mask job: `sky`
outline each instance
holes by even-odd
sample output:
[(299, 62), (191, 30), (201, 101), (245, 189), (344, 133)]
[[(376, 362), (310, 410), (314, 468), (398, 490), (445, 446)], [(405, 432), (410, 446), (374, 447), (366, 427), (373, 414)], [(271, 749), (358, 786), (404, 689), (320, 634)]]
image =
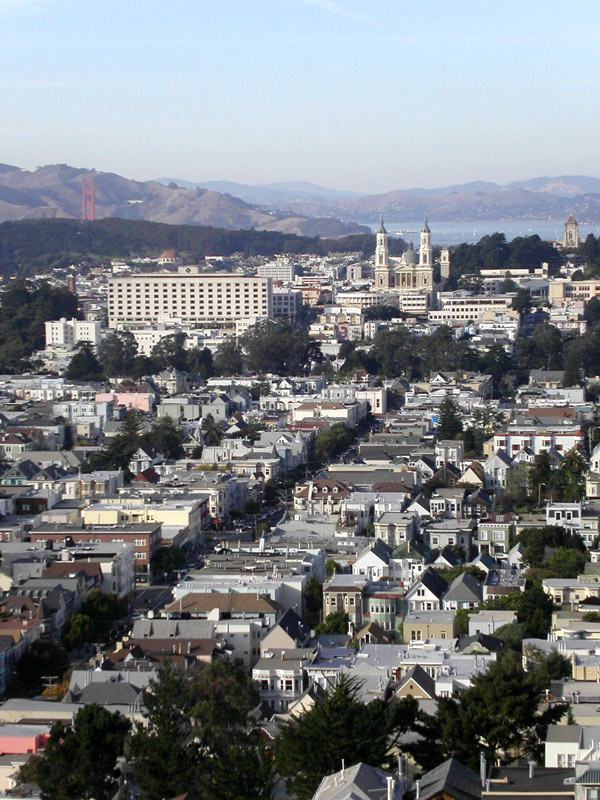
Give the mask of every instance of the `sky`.
[(0, 162), (31, 169), (54, 162), (109, 171), (140, 180), (167, 177), (196, 181), (227, 180), (249, 183), (301, 180), (340, 189), (374, 193), (414, 187), (430, 188), (480, 179), (503, 183), (545, 175), (584, 174), (600, 177), (600, 102), (600, 4), (595, 0), (576, 0), (568, 5), (551, 0), (316, 0), (27, 0), (0, 0)]

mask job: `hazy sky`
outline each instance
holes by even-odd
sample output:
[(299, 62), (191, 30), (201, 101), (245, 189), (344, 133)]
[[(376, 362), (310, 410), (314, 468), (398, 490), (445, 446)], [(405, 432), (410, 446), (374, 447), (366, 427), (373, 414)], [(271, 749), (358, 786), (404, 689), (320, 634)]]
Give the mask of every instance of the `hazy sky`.
[(115, 172), (138, 179), (166, 176), (194, 180), (225, 179), (249, 183), (302, 179), (332, 187), (374, 192), (419, 186), (431, 187), (472, 180), (512, 181), (541, 175), (584, 174), (600, 176), (599, 34), (600, 6), (597, 0), (577, 0), (569, 4), (546, 0), (305, 0), (0, 0), (0, 161), (25, 167), (61, 162)]

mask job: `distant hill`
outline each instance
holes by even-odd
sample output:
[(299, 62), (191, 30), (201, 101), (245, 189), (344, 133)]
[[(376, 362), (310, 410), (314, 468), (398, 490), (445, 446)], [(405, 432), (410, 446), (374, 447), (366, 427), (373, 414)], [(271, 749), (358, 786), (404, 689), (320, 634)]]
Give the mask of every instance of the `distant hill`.
[(366, 231), (359, 224), (342, 222), (329, 216), (316, 219), (288, 212), (259, 208), (231, 195), (200, 188), (170, 188), (156, 181), (146, 182), (134, 181), (115, 174), (71, 167), (64, 164), (41, 167), (32, 172), (8, 165), (0, 165), (0, 221), (46, 218), (81, 218), (82, 179), (89, 178), (94, 180), (96, 218), (115, 217), (178, 224), (210, 225), (231, 230), (250, 229), (269, 231), (279, 230), (300, 235), (332, 237)]
[[(381, 212), (391, 222), (420, 220), (426, 212), (434, 220), (548, 219), (565, 217), (572, 212), (583, 222), (600, 222), (600, 179), (586, 176), (568, 176), (542, 177), (502, 185), (487, 181), (477, 181), (429, 189), (418, 187), (397, 190), (375, 195), (360, 194), (329, 189), (309, 183), (296, 182), (250, 185), (221, 181), (210, 181), (198, 184), (179, 180), (174, 182), (189, 187), (201, 186), (207, 189), (228, 193), (265, 208), (309, 216), (330, 215), (349, 222), (372, 223)], [(163, 178), (160, 182), (167, 183), (172, 179)]]
[(584, 176), (540, 177), (503, 186), (492, 182), (478, 181), (431, 189), (420, 188), (402, 189), (374, 195), (368, 195), (332, 189), (301, 181), (250, 185), (225, 181), (209, 181), (199, 184), (180, 179), (163, 178), (145, 182), (131, 180), (113, 173), (72, 167), (64, 164), (44, 166), (32, 172), (0, 163), (0, 221), (47, 218), (79, 219), (81, 215), (81, 187), (83, 178), (94, 178), (97, 218), (118, 218), (190, 225), (213, 226), (230, 230), (278, 231), (303, 236), (335, 237), (366, 232), (365, 224), (372, 224), (382, 212), (389, 222), (420, 221), (426, 212), (432, 220), (483, 220), (562, 219), (573, 213), (580, 222), (600, 222), (600, 179)]
[[(375, 238), (372, 234), (359, 234), (333, 239), (300, 236), (273, 231), (239, 230), (235, 231), (203, 226), (178, 225), (114, 218), (107, 218), (91, 222), (86, 222), (70, 219), (48, 219), (9, 221), (0, 224), (0, 275), (24, 277), (55, 268), (65, 268), (78, 261), (99, 258), (148, 256), (155, 257), (168, 248), (175, 248), (185, 257), (193, 261), (200, 261), (207, 255), (222, 255), (226, 257), (236, 253), (271, 256), (278, 253), (309, 253), (324, 255), (333, 252), (361, 252), (365, 257), (374, 254)], [(398, 255), (406, 245), (402, 240), (395, 237), (390, 244), (392, 254)]]
[(165, 185), (173, 183), (186, 188), (202, 188), (222, 193), (229, 193), (249, 203), (277, 207), (310, 201), (317, 203), (321, 201), (332, 203), (355, 199), (365, 196), (366, 194), (328, 188), (302, 181), (278, 182), (274, 183), (250, 185), (227, 181), (220, 181), (216, 180), (193, 183), (179, 179), (159, 178), (159, 182)]

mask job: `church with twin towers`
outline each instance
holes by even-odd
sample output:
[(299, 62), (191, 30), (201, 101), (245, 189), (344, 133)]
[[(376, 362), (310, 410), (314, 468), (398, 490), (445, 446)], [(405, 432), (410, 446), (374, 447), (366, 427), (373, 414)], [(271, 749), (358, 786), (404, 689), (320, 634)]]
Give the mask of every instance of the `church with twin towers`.
[[(410, 290), (415, 290), (423, 292), (431, 292), (434, 288), (433, 272), (434, 268), (431, 235), (426, 216), (420, 235), (420, 245), (418, 253), (414, 250), (412, 241), (401, 257), (390, 257), (388, 245), (388, 234), (385, 228), (382, 216), (379, 230), (376, 235), (375, 264), (375, 290), (386, 290), (393, 289), (397, 291)], [(440, 264), (442, 278), (449, 278), (449, 248), (442, 248)]]

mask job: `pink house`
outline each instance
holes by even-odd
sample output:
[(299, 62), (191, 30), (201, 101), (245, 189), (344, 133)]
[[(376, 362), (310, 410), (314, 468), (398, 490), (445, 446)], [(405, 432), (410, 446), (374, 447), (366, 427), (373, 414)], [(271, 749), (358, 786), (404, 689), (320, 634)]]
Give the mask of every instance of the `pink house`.
[(46, 746), (50, 732), (50, 727), (46, 725), (34, 724), (10, 724), (0, 725), (0, 754), (26, 754), (30, 753), (34, 754)]
[(96, 393), (95, 398), (95, 402), (108, 402), (113, 401), (115, 407), (119, 405), (123, 406), (128, 409), (134, 408), (144, 412), (149, 413), (153, 410), (156, 399), (155, 393), (148, 384), (136, 385), (130, 383), (117, 385), (113, 391)]

